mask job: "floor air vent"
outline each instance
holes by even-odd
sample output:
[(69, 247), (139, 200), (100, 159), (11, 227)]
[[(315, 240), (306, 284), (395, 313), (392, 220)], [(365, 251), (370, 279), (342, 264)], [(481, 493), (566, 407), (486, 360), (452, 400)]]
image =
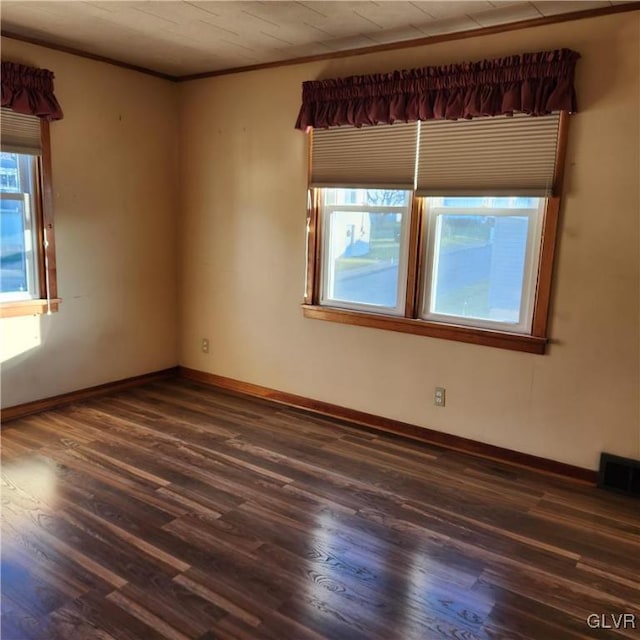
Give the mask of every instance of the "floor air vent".
[(640, 497), (640, 461), (625, 458), (605, 453), (601, 453), (598, 486), (602, 488), (635, 496)]

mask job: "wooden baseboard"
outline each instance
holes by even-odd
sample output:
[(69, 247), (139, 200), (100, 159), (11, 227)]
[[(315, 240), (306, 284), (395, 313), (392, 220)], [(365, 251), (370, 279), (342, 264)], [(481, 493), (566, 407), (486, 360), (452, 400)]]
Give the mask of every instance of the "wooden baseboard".
[(449, 434), (325, 402), (185, 367), (179, 366), (107, 383), (3, 409), (0, 415), (2, 424), (30, 415), (83, 400), (179, 375), (184, 378), (236, 394), (263, 399), (349, 422), (378, 431), (384, 431), (423, 442), (543, 472), (570, 478), (592, 484), (597, 484), (597, 471), (583, 468)]
[(83, 389), (2, 409), (0, 416), (0, 422), (4, 424), (10, 421), (47, 410), (70, 404), (75, 402), (129, 388), (142, 385), (157, 380), (176, 376), (178, 372), (178, 366), (166, 369), (119, 380)]
[(374, 430), (388, 432), (423, 442), (474, 455), (542, 472), (566, 477), (596, 485), (598, 476), (597, 471), (584, 468), (492, 445), (395, 420), (292, 394), (185, 367), (179, 365), (178, 373), (181, 377), (236, 394), (264, 399), (289, 406), (303, 409), (326, 416), (343, 420)]

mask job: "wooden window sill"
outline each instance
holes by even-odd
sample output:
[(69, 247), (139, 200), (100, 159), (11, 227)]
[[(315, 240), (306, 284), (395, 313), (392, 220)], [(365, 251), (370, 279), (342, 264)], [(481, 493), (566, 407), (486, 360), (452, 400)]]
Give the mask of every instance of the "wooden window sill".
[(56, 298), (49, 301), (42, 299), (26, 300), (0, 303), (0, 318), (35, 315), (41, 315), (46, 314), (49, 310), (57, 313), (61, 299)]
[(495, 331), (484, 329), (438, 323), (415, 319), (333, 308), (315, 305), (302, 304), (303, 316), (307, 318), (401, 332), (500, 348), (536, 354), (544, 354), (548, 340), (542, 337)]

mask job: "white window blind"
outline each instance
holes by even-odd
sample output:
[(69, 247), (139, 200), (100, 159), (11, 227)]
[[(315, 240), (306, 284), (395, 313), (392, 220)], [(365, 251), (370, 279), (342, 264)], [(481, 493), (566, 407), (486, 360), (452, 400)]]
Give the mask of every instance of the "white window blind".
[(417, 176), (417, 194), (422, 196), (465, 195), (481, 195), (548, 196), (552, 193), (558, 138), (559, 114), (535, 117), (524, 114), (517, 114), (511, 117), (501, 116), (452, 121), (444, 120), (425, 121), (421, 123)]
[(27, 115), (17, 113), (10, 109), (2, 108), (0, 115), (0, 147), (3, 152), (7, 152), (34, 155), (39, 155), (42, 153), (41, 142), (41, 133), (40, 120), (37, 116)]
[(379, 188), (406, 189), (414, 189), (418, 123), (397, 123), (392, 125), (380, 125), (357, 128), (348, 126), (314, 130), (312, 141), (312, 159), (310, 187), (346, 187), (375, 186)]

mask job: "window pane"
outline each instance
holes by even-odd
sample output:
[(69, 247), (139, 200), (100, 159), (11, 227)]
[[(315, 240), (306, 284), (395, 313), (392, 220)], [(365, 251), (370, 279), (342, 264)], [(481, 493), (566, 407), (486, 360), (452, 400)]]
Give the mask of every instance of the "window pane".
[(406, 274), (405, 240), (410, 193), (402, 191), (351, 189), (325, 189), (323, 256), (324, 286), (323, 300), (346, 305), (373, 305), (395, 310), (404, 304), (404, 290)]
[(20, 192), (20, 185), (19, 158), (18, 154), (2, 152), (0, 155), (0, 191), (5, 192)]
[(435, 281), (432, 309), (435, 313), (515, 323), (519, 322), (528, 228), (528, 218), (512, 216), (506, 217), (480, 216), (442, 215), (437, 217), (436, 246), (437, 262), (434, 269)]
[(1, 203), (0, 215), (1, 233), (0, 274), (0, 292), (4, 293), (11, 292), (26, 292), (28, 288), (27, 261), (27, 248), (25, 242), (25, 230), (24, 201), (3, 199)]
[(37, 296), (36, 269), (33, 247), (34, 233), (33, 225), (34, 221), (30, 205), (33, 200), (33, 169), (34, 157), (26, 155), (1, 152), (0, 158), (0, 294), (4, 300), (23, 299)]
[(500, 323), (512, 325), (515, 330), (528, 330), (530, 322), (529, 312), (532, 308), (533, 287), (531, 281), (537, 258), (529, 248), (538, 228), (537, 222), (539, 199), (533, 198), (433, 198), (430, 204), (431, 253), (432, 258), (426, 316), (452, 316), (465, 324)]
[(369, 205), (379, 207), (406, 207), (410, 204), (411, 191), (375, 189), (339, 188), (323, 189), (325, 206), (338, 205)]
[(453, 197), (431, 198), (431, 201), (437, 206), (458, 208), (456, 207), (494, 209), (498, 208), (505, 209), (530, 209), (538, 207), (539, 199), (535, 197), (517, 197)]

